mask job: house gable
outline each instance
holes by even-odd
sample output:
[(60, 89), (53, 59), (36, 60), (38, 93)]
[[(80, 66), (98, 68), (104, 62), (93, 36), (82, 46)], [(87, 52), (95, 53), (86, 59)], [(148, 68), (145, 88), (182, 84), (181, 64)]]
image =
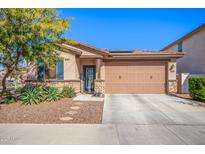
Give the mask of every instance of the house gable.
[(195, 29), (189, 33), (178, 39), (165, 47), (160, 50), (160, 51), (164, 51), (171, 48), (181, 42), (182, 42), (187, 39), (191, 37), (197, 33), (200, 32), (205, 29), (205, 22), (204, 24)]

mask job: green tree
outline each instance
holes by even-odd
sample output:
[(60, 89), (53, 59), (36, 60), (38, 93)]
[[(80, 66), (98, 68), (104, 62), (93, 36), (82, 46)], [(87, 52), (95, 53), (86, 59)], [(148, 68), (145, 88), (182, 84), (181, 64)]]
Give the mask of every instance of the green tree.
[(59, 15), (57, 9), (0, 9), (0, 62), (4, 67), (6, 71), (5, 75), (3, 76), (2, 83), (2, 89), (3, 87), (2, 94), (6, 91), (6, 79), (11, 76), (14, 71), (18, 70), (18, 66), (22, 61), (26, 61), (28, 65), (30, 62), (34, 63), (42, 59), (46, 64), (50, 65), (54, 64), (57, 58), (58, 58), (58, 54), (56, 50), (59, 47), (53, 42), (57, 42), (62, 39), (64, 32), (69, 29), (69, 24), (70, 18), (58, 18)]

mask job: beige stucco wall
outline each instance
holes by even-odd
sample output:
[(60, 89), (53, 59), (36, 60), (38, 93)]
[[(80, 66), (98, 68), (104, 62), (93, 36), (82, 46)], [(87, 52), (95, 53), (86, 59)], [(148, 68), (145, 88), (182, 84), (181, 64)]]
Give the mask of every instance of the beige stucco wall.
[(64, 80), (75, 80), (79, 79), (79, 72), (77, 60), (76, 56), (74, 54), (65, 52), (61, 52), (60, 55), (61, 58), (64, 58)]
[[(185, 52), (185, 56), (184, 57), (177, 60), (177, 73), (181, 73), (200, 74), (205, 74), (205, 29), (198, 32), (189, 38), (183, 41), (183, 52)], [(167, 50), (177, 51), (177, 44), (173, 46), (165, 50)]]

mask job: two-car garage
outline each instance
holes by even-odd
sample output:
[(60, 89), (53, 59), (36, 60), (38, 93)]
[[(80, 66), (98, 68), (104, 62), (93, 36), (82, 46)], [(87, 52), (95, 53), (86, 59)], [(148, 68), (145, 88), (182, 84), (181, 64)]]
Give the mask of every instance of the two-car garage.
[(161, 93), (165, 93), (166, 91), (166, 62), (160, 61), (113, 61), (109, 62), (105, 62), (105, 92), (108, 93)]

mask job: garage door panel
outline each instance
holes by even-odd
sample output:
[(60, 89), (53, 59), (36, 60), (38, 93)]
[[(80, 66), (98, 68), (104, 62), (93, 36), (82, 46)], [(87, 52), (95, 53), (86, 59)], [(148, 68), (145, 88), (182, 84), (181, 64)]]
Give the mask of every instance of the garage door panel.
[(151, 83), (152, 84), (147, 83), (147, 84), (142, 83), (140, 84), (141, 83), (135, 84), (132, 83), (128, 84), (129, 83), (124, 84), (116, 83), (117, 84), (112, 84), (112, 87), (110, 87), (109, 92), (110, 93), (163, 93), (165, 92), (160, 90), (163, 89), (164, 89), (165, 84), (160, 84), (162, 83), (158, 84), (159, 83), (155, 84)]
[(164, 93), (166, 85), (165, 82), (166, 75), (165, 74), (165, 62), (108, 62), (107, 64), (106, 62), (105, 73), (105, 89), (106, 93)]

